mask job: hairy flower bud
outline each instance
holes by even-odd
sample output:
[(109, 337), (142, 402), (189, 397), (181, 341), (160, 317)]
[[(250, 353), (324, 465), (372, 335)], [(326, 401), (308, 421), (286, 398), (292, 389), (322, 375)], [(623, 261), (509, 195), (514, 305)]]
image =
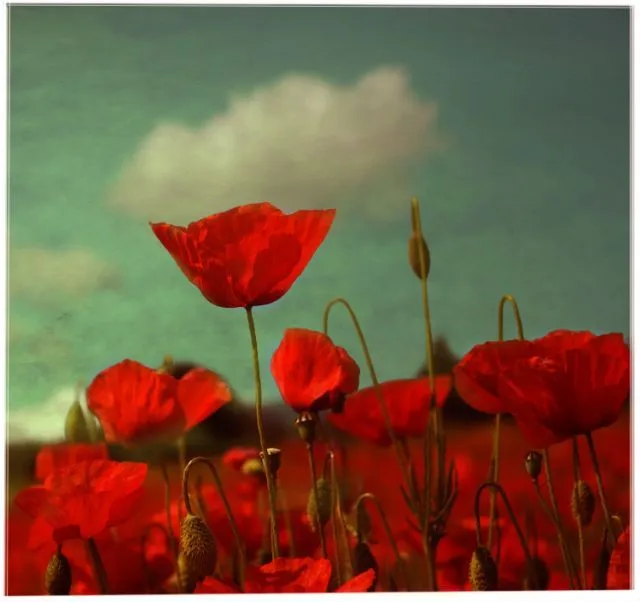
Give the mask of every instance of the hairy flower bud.
[(488, 549), (482, 546), (478, 546), (472, 555), (469, 567), (469, 581), (474, 591), (496, 591), (498, 583), (498, 573), (497, 566)]
[(376, 577), (368, 590), (370, 592), (374, 592), (377, 584), (377, 578), (379, 569), (378, 564), (368, 544), (360, 542), (355, 545), (353, 552), (354, 566), (354, 574), (357, 575), (361, 574), (373, 568)]
[(91, 437), (90, 432), (86, 417), (79, 401), (77, 400), (70, 406), (65, 419), (65, 438), (68, 443), (91, 443)]
[(302, 412), (296, 420), (296, 425), (299, 437), (306, 445), (312, 445), (315, 441), (316, 429), (317, 421), (313, 414), (309, 412)]
[(210, 530), (202, 519), (192, 514), (188, 514), (182, 523), (181, 528), (180, 541), (185, 564), (189, 572), (196, 580), (202, 580), (208, 576), (213, 575), (215, 571), (217, 558), (217, 550), (214, 538)]
[(543, 559), (537, 556), (531, 557), (531, 563), (529, 564), (527, 573), (524, 580), (523, 587), (524, 590), (536, 590), (540, 591), (548, 589), (550, 577), (547, 565)]
[(247, 460), (242, 464), (241, 471), (244, 475), (255, 477), (264, 477), (264, 469), (262, 461), (258, 458), (252, 458)]
[(572, 513), (577, 523), (584, 527), (591, 524), (595, 510), (595, 497), (589, 485), (581, 480), (575, 484), (572, 492), (571, 503)]
[(183, 552), (180, 552), (177, 563), (177, 575), (179, 590), (180, 593), (189, 594), (193, 593), (197, 587), (198, 579), (195, 574), (190, 568), (189, 564)]
[(309, 494), (307, 506), (307, 517), (312, 529), (315, 531), (318, 522), (321, 528), (325, 526), (331, 517), (332, 503), (332, 490), (331, 485), (323, 478), (316, 480), (317, 500), (317, 506), (316, 503), (315, 493), (312, 487)]
[(530, 451), (527, 455), (525, 461), (525, 468), (528, 474), (534, 481), (538, 479), (542, 469), (542, 456), (539, 452), (535, 451)]
[(48, 595), (69, 595), (72, 583), (72, 576), (70, 563), (64, 554), (58, 549), (51, 559), (47, 566), (45, 574), (45, 587)]
[(422, 278), (420, 255), (420, 247), (422, 247), (425, 265), (425, 277), (429, 277), (431, 259), (428, 245), (423, 237), (418, 238), (417, 234), (414, 232), (410, 237), (408, 243), (408, 254), (410, 267), (416, 276), (420, 279)]

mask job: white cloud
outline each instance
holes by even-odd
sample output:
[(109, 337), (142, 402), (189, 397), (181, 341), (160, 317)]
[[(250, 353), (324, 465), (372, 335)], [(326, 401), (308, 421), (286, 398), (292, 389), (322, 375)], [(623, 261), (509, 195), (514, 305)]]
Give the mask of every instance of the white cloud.
[(244, 97), (232, 99), (226, 112), (215, 115), (200, 128), (194, 129), (178, 124), (160, 124), (143, 142), (110, 193), (108, 203), (137, 217), (181, 223), (240, 204), (268, 200), (285, 209), (355, 205), (371, 214), (388, 213), (407, 201), (403, 184), (405, 169), (437, 142), (434, 131), (436, 106), (422, 102), (413, 92), (405, 71), (397, 68), (382, 68), (365, 75), (353, 86), (337, 86), (313, 76), (289, 75)]
[(61, 298), (80, 298), (98, 290), (117, 288), (120, 279), (114, 268), (91, 252), (85, 249), (51, 250), (36, 247), (11, 250), (9, 261), (9, 284), (11, 296), (19, 296), (29, 298), (34, 301), (46, 303)]

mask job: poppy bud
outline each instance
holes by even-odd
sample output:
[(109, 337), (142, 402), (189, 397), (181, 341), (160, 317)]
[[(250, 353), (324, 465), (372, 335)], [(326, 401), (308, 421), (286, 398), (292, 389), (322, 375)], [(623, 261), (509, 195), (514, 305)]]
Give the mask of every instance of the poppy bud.
[(420, 258), (420, 247), (422, 247), (425, 265), (425, 278), (429, 277), (430, 267), (430, 250), (423, 236), (419, 239), (415, 232), (410, 237), (408, 243), (408, 251), (409, 263), (415, 275), (420, 279), (422, 278)]
[(72, 583), (71, 567), (69, 561), (59, 548), (52, 557), (46, 569), (45, 576), (45, 587), (48, 595), (69, 595)]
[(523, 590), (535, 590), (540, 591), (548, 589), (550, 576), (547, 565), (543, 559), (537, 556), (531, 557), (531, 563), (529, 563), (527, 575), (525, 577), (523, 585)]
[(498, 583), (498, 573), (497, 566), (488, 549), (482, 546), (478, 546), (472, 555), (469, 567), (469, 581), (474, 591), (496, 591)]
[(319, 478), (316, 483), (317, 497), (317, 507), (316, 502), (315, 493), (313, 489), (310, 492), (307, 505), (307, 517), (312, 528), (315, 532), (318, 521), (321, 528), (325, 526), (331, 517), (332, 503), (332, 490), (331, 485), (323, 478)]
[(361, 574), (371, 569), (374, 569), (375, 577), (373, 583), (367, 591), (374, 592), (377, 584), (377, 577), (379, 569), (378, 564), (368, 544), (362, 542), (358, 542), (353, 550), (354, 570), (355, 575)]
[(310, 445), (314, 444), (315, 438), (317, 421), (312, 413), (308, 412), (302, 412), (296, 420), (296, 425), (299, 437), (305, 444)]
[(197, 580), (202, 580), (208, 576), (213, 575), (216, 567), (217, 555), (216, 542), (210, 530), (202, 519), (192, 514), (188, 514), (182, 523), (181, 528), (180, 540), (182, 551), (188, 572)]
[(75, 400), (67, 412), (65, 420), (65, 438), (68, 443), (91, 443), (91, 436), (87, 420), (79, 401)]
[(190, 594), (194, 592), (197, 586), (198, 580), (193, 572), (190, 568), (187, 560), (183, 552), (180, 552), (177, 563), (177, 575), (179, 590), (180, 593)]
[(525, 461), (525, 467), (528, 474), (533, 481), (537, 480), (541, 472), (542, 468), (542, 455), (536, 451), (532, 451), (527, 454)]
[(261, 460), (257, 458), (252, 458), (247, 460), (242, 464), (241, 471), (244, 475), (251, 476), (255, 477), (264, 476), (264, 470), (263, 465)]
[[(270, 472), (271, 476), (275, 479), (279, 470), (281, 463), (281, 450), (277, 448), (267, 448), (267, 466)], [(260, 456), (263, 459), (263, 455), (261, 451)]]
[(588, 484), (581, 480), (575, 484), (572, 492), (571, 503), (572, 513), (577, 523), (582, 526), (586, 526), (590, 525), (592, 521), (596, 503), (594, 494)]

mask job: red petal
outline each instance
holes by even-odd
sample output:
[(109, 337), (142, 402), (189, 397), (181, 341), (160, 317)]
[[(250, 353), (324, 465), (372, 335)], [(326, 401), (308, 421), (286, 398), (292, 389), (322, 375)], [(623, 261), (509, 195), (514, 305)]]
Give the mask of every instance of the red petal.
[(367, 592), (371, 587), (376, 579), (376, 575), (374, 569), (370, 569), (354, 577), (337, 589), (335, 593), (356, 593)]
[(279, 558), (274, 561), (261, 567), (257, 570), (249, 570), (254, 567), (248, 567), (247, 576), (246, 593), (326, 593), (331, 575), (331, 563), (325, 559), (315, 560), (311, 558)]
[(208, 576), (204, 581), (198, 584), (195, 590), (194, 594), (203, 594), (207, 593), (212, 594), (235, 594), (244, 593), (234, 584), (225, 582)]
[(630, 527), (628, 527), (620, 536), (611, 555), (607, 578), (607, 589), (615, 590), (626, 589), (631, 589), (630, 570)]
[(36, 459), (36, 479), (40, 481), (44, 481), (48, 475), (57, 470), (65, 468), (79, 462), (103, 459), (108, 459), (108, 452), (105, 444), (74, 444), (64, 443), (57, 445), (51, 445), (42, 447), (38, 453)]
[(185, 419), (185, 430), (192, 428), (214, 413), (232, 399), (231, 391), (223, 379), (212, 371), (200, 368), (195, 368), (187, 373), (183, 378), (178, 381), (177, 392), (177, 398)]

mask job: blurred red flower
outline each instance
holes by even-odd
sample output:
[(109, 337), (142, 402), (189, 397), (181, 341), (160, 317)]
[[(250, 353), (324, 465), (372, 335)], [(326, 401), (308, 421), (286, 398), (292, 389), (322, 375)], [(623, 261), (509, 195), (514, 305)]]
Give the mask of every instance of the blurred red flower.
[(63, 443), (61, 444), (43, 446), (39, 451), (36, 457), (36, 463), (35, 476), (38, 481), (42, 482), (52, 473), (58, 470), (66, 468), (74, 464), (85, 461), (98, 460), (107, 460), (109, 455), (106, 444)]
[(225, 382), (213, 372), (202, 368), (194, 368), (179, 380), (164, 371), (151, 369), (133, 360), (127, 359), (104, 370), (95, 377), (86, 392), (88, 408), (100, 419), (107, 441), (129, 444), (139, 442), (155, 436), (166, 435), (176, 436), (196, 425), (232, 399), (231, 391)]
[[(431, 392), (428, 377), (423, 378), (388, 381), (380, 384), (389, 414), (391, 427), (398, 438), (418, 438), (423, 436), (427, 421)], [(391, 445), (391, 439), (387, 430), (377, 394), (374, 387), (368, 387), (348, 397), (342, 413), (329, 415), (328, 419), (333, 426), (353, 436), (381, 446)], [(452, 387), (452, 378), (448, 375), (439, 375), (435, 377), (436, 399), (437, 406), (442, 406), (449, 395)]]
[(271, 371), (285, 403), (298, 412), (308, 411), (312, 412), (324, 410), (341, 408), (345, 396), (355, 392), (359, 385), (360, 369), (344, 348), (335, 345), (329, 337), (323, 333), (304, 329), (287, 329), (284, 334), (283, 340), (273, 355), (271, 363)]
[(518, 359), (502, 367), (498, 385), (499, 394), (509, 413), (513, 414), (521, 432), (533, 447), (541, 448), (611, 425), (617, 420), (630, 392), (630, 355), (628, 346), (620, 334), (609, 334), (598, 336), (587, 332), (555, 331), (533, 342), (533, 355)]
[(630, 528), (629, 525), (619, 537), (611, 555), (610, 560), (607, 577), (607, 589), (614, 589), (618, 590), (625, 589), (631, 589), (630, 574)]
[(143, 487), (148, 468), (146, 464), (126, 462), (121, 463), (104, 460), (94, 460), (73, 465), (50, 474), (42, 486), (31, 486), (19, 492), (15, 499), (16, 506), (32, 517), (49, 525), (54, 541), (60, 544), (69, 539), (86, 539), (94, 537), (108, 528), (116, 526), (130, 519), (143, 494)]
[[(327, 559), (297, 558), (279, 558), (274, 561), (261, 567), (247, 566), (246, 580), (244, 588), (244, 593), (327, 593), (331, 576), (331, 564)], [(375, 578), (374, 570), (369, 570), (348, 581), (335, 591), (338, 593), (366, 592), (372, 584)], [(196, 588), (196, 593), (240, 593), (237, 588), (213, 578), (208, 578)]]
[(234, 471), (239, 472), (243, 472), (243, 468), (247, 462), (253, 461), (257, 461), (261, 462), (260, 457), (260, 450), (253, 447), (233, 447), (224, 453), (222, 460), (223, 464)]
[(318, 210), (300, 211), (287, 215), (269, 203), (258, 203), (238, 207), (207, 217), (183, 227), (162, 223), (151, 224), (154, 233), (192, 284), (196, 286), (210, 303), (225, 308), (246, 308), (273, 303), (286, 293), (301, 274), (328, 233), (335, 216), (335, 210)]

